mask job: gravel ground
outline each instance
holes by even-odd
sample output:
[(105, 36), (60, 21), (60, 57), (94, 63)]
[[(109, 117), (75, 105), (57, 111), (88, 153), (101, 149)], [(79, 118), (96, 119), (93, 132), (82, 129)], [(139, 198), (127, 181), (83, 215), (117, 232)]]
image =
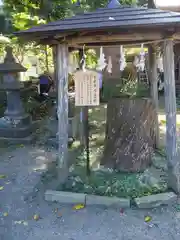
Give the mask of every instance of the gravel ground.
[[(160, 208), (149, 211), (144, 210), (128, 209), (123, 212), (119, 209), (110, 209), (91, 207), (85, 208), (78, 211), (73, 210), (71, 206), (63, 206), (57, 203), (48, 203), (44, 201), (40, 193), (37, 198), (32, 201), (25, 202), (22, 198), (24, 193), (22, 190), (27, 190), (27, 186), (32, 187), (33, 184), (37, 184), (33, 174), (35, 169), (40, 171), (46, 168), (45, 160), (52, 158), (54, 153), (46, 150), (33, 147), (23, 147), (12, 151), (7, 154), (1, 155), (0, 162), (0, 186), (5, 188), (0, 190), (0, 240), (62, 240), (89, 240), (93, 239), (98, 240), (129, 240), (133, 239), (146, 240), (156, 239), (175, 240), (180, 240), (180, 212), (173, 208)], [(148, 223), (143, 222), (146, 215), (152, 216), (152, 220)], [(32, 218), (35, 214), (40, 216), (40, 220), (36, 221)], [(7, 177), (2, 179), (2, 175)]]

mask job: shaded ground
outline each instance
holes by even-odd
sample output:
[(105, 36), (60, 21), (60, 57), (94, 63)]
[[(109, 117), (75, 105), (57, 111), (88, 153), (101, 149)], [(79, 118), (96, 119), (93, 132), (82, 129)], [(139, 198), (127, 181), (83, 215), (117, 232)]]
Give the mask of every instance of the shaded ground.
[[(103, 240), (135, 240), (133, 239), (146, 240), (162, 239), (169, 240), (179, 240), (180, 234), (180, 214), (176, 208), (160, 208), (149, 211), (145, 210), (130, 210), (110, 209), (90, 207), (78, 211), (74, 211), (71, 206), (64, 206), (57, 203), (48, 203), (44, 201), (41, 188), (40, 193), (38, 197), (32, 201), (22, 201), (23, 191), (24, 187), (32, 184), (28, 181), (28, 177), (36, 169), (45, 169), (44, 159), (51, 159), (53, 155), (53, 151), (50, 152), (43, 148), (29, 147), (21, 147), (16, 150), (2, 156), (0, 164), (1, 175), (0, 184), (4, 189), (0, 191), (0, 239), (3, 240), (64, 240), (88, 240), (92, 239)], [(152, 216), (152, 221), (146, 224), (143, 218), (147, 215)], [(40, 219), (36, 222), (33, 218), (34, 215), (39, 215)], [(7, 177), (2, 178), (2, 174)]]
[[(56, 151), (43, 146), (43, 136), (41, 140), (42, 145), (30, 146), (19, 146), (15, 149), (11, 147), (0, 149), (0, 236), (0, 240), (60, 240), (88, 240), (92, 239), (101, 240), (135, 240), (133, 239), (146, 240), (162, 239), (169, 240), (179, 240), (180, 236), (180, 205), (170, 208), (162, 208), (154, 209), (150, 211), (146, 210), (124, 210), (124, 212), (120, 209), (110, 209), (91, 207), (86, 208), (79, 211), (74, 211), (71, 206), (64, 206), (57, 203), (48, 203), (43, 200), (43, 188), (40, 184), (36, 189), (39, 193), (36, 199), (25, 201), (23, 199), (27, 192), (39, 182), (39, 175), (46, 170), (48, 162), (53, 160), (56, 156)], [(166, 167), (161, 158), (157, 162), (157, 168), (163, 169)], [(93, 137), (92, 145), (99, 143), (100, 147), (103, 138), (101, 134), (102, 139)], [(152, 216), (152, 221), (145, 223), (143, 218), (147, 215)], [(37, 221), (33, 220), (34, 215), (39, 215), (40, 219)], [(95, 168), (99, 167), (95, 159), (92, 163)]]
[[(51, 240), (88, 240), (92, 239), (101, 240), (135, 240), (133, 239), (146, 240), (162, 239), (169, 240), (179, 240), (180, 234), (180, 213), (174, 208), (160, 208), (149, 211), (145, 210), (128, 210), (110, 209), (90, 207), (77, 211), (72, 210), (72, 206), (64, 206), (57, 203), (47, 203), (40, 197), (31, 202), (25, 202), (21, 200), (22, 193), (21, 191), (22, 183), (18, 182), (18, 176), (20, 164), (18, 168), (16, 165), (14, 171), (12, 172), (6, 167), (8, 178), (0, 181), (5, 187), (3, 191), (0, 194), (0, 202), (1, 206), (0, 217), (0, 240)], [(21, 160), (27, 159), (31, 151), (32, 150), (26, 148), (24, 149), (19, 149), (19, 154), (12, 160), (18, 162), (18, 158), (22, 156)], [(144, 217), (147, 215), (152, 217), (152, 221), (148, 223), (144, 223)], [(38, 221), (32, 220), (35, 214), (41, 216)], [(4, 185), (4, 183), (9, 181), (11, 183)], [(8, 213), (8, 216), (4, 216), (4, 213)], [(8, 163), (7, 158), (3, 159)]]

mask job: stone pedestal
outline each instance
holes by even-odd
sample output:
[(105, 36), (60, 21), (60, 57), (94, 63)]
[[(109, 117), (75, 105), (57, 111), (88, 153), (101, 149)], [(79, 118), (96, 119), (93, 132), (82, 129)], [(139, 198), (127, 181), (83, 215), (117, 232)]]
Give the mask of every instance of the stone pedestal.
[(7, 50), (6, 48), (7, 54), (4, 63), (0, 64), (0, 74), (2, 74), (2, 82), (0, 85), (0, 90), (6, 91), (7, 95), (7, 108), (4, 114), (4, 117), (0, 118), (0, 139), (6, 140), (18, 140), (27, 139), (32, 133), (32, 128), (31, 117), (27, 114), (25, 112), (23, 106), (20, 96), (21, 83), (18, 80), (19, 72), (23, 72), (27, 70), (19, 64), (15, 62), (15, 60), (12, 54), (12, 49), (8, 47)]

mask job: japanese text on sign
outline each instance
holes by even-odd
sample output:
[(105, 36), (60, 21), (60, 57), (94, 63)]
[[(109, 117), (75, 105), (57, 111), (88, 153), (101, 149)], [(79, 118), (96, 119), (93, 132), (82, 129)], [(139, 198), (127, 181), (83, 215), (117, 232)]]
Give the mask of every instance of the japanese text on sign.
[(98, 73), (94, 71), (90, 70), (86, 70), (85, 72), (83, 71), (79, 71), (74, 74), (75, 82), (75, 105), (78, 106), (95, 106), (99, 105), (99, 84)]

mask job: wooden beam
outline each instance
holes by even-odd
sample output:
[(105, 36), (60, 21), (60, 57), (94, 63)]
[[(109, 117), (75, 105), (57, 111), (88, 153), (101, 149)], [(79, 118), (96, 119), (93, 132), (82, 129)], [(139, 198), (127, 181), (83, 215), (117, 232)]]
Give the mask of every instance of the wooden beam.
[(177, 157), (177, 147), (176, 122), (176, 104), (175, 83), (174, 61), (173, 41), (171, 40), (166, 40), (163, 47), (164, 47), (163, 51), (164, 55), (163, 59), (164, 63), (164, 79), (165, 87), (164, 85), (165, 93), (165, 100), (166, 122), (166, 150), (168, 166), (168, 181), (169, 187), (179, 193), (180, 191), (180, 170), (179, 165), (180, 161)]
[(155, 122), (156, 120), (155, 133), (155, 147), (158, 148), (159, 146), (159, 139), (160, 141), (159, 134), (159, 130), (158, 113), (158, 104), (159, 106), (158, 99), (158, 91), (157, 82), (158, 78), (157, 69), (156, 49), (155, 46), (151, 45), (148, 47), (149, 65), (149, 78), (151, 89), (151, 95), (152, 99), (155, 109), (156, 113), (156, 117)]
[[(86, 48), (93, 48), (97, 47), (97, 48), (101, 46), (108, 47), (112, 47), (122, 45), (126, 47), (129, 47), (140, 46), (143, 42), (144, 46), (148, 46), (152, 41), (153, 40), (146, 41), (142, 41), (142, 40), (140, 41), (127, 41), (109, 42), (105, 43), (107, 42), (91, 43), (87, 43), (85, 44)], [(74, 45), (69, 44), (69, 46), (73, 46), (77, 48), (81, 48), (85, 45), (84, 44)]]
[(57, 47), (57, 63), (58, 69), (57, 67), (58, 85), (58, 134), (58, 138), (59, 148), (58, 153), (59, 151), (58, 158), (58, 165), (60, 170), (67, 170), (67, 166), (68, 144), (68, 47), (66, 44), (62, 45), (58, 44)]
[(160, 40), (163, 38), (162, 34), (158, 33), (143, 33), (145, 34), (139, 33), (135, 34), (122, 34), (102, 35), (86, 36), (74, 37), (70, 38), (68, 37), (64, 39), (68, 42), (67, 43), (71, 45), (76, 44), (98, 43), (98, 42), (102, 43), (113, 42), (119, 42), (124, 41), (122, 42), (131, 41), (137, 41), (156, 40)]

